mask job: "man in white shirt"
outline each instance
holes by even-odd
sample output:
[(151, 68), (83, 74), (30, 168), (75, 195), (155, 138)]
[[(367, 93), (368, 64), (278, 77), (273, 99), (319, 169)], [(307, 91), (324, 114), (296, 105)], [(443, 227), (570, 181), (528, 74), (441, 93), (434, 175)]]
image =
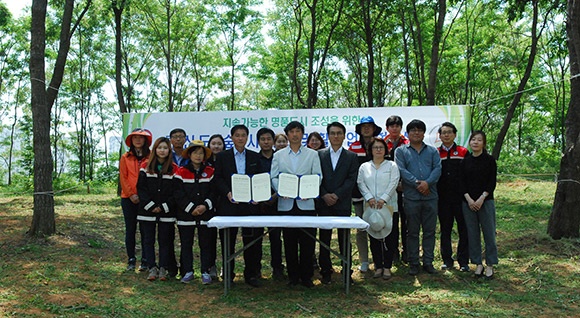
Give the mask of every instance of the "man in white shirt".
[[(291, 121), (284, 130), (289, 140), (289, 147), (274, 153), (271, 170), (272, 185), (277, 192), (279, 188), (279, 173), (286, 173), (300, 176), (316, 174), (322, 176), (319, 157), (316, 151), (303, 146), (304, 127), (299, 121)], [(312, 259), (315, 249), (315, 242), (313, 238), (316, 232), (314, 228), (284, 228), (283, 231), (287, 270), (290, 287), (301, 283), (307, 287), (313, 287), (312, 278), (313, 274)], [(278, 210), (281, 214), (315, 216), (316, 214), (314, 203), (314, 199), (303, 199), (283, 197), (279, 197), (278, 204)], [(307, 233), (312, 234), (311, 238)]]

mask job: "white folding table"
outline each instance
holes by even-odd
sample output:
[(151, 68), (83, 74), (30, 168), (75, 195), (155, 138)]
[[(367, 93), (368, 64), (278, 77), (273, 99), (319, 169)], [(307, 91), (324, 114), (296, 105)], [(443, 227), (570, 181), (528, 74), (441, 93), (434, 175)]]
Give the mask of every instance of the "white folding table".
[[(279, 216), (216, 216), (208, 221), (207, 226), (222, 229), (236, 227), (253, 227), (257, 228), (261, 227), (276, 228), (316, 228), (329, 230), (330, 229), (352, 229), (365, 230), (369, 227), (368, 223), (363, 220), (359, 217), (339, 216), (303, 216), (281, 215)], [(251, 242), (245, 247), (233, 254), (229, 249), (230, 243), (229, 231), (224, 231), (224, 267), (223, 271), (224, 275), (224, 288), (226, 296), (231, 287), (231, 276), (230, 261), (234, 259), (248, 247), (254, 244), (265, 235), (269, 232), (266, 232), (259, 238)], [(344, 242), (345, 251), (348, 251), (344, 256), (337, 252), (331, 249), (331, 247), (321, 242), (317, 237), (312, 237), (317, 241), (325, 248), (341, 259), (343, 267), (343, 279), (346, 294), (348, 294), (350, 285), (351, 252), (350, 231), (345, 231)]]

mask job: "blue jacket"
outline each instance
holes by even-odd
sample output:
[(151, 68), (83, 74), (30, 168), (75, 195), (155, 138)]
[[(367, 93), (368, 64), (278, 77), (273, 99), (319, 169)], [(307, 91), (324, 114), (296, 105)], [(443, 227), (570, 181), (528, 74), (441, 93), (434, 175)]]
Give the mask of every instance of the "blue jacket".
[[(430, 200), (438, 198), (437, 189), (437, 183), (441, 174), (441, 162), (439, 153), (435, 147), (423, 143), (419, 153), (409, 144), (403, 145), (397, 148), (395, 152), (395, 161), (400, 171), (400, 175), (403, 185), (403, 192), (405, 199), (414, 200)], [(418, 180), (425, 181), (429, 184), (430, 194), (426, 196), (423, 195), (416, 189)]]

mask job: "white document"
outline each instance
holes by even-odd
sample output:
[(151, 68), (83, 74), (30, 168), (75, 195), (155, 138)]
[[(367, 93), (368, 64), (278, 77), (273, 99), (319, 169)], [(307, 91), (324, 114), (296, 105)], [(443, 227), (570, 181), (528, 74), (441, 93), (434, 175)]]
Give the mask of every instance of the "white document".
[(300, 177), (299, 186), (299, 199), (307, 199), (316, 198), (319, 196), (320, 182), (320, 177), (317, 175), (304, 175)]
[(252, 186), (252, 200), (255, 202), (259, 202), (266, 201), (270, 200), (271, 196), (271, 181), (269, 173), (259, 173), (261, 174), (256, 174), (252, 176), (251, 180)]
[(299, 180), (298, 176), (290, 174), (284, 173), (280, 173), (278, 183), (278, 195), (282, 197), (293, 198), (298, 197), (298, 188)]
[(249, 176), (241, 174), (233, 174), (231, 178), (231, 182), (232, 196), (234, 201), (239, 202), (251, 202), (251, 181)]
[(280, 173), (279, 178), (278, 195), (282, 197), (294, 198), (301, 199), (309, 199), (319, 197), (320, 177), (317, 175), (304, 175), (300, 177), (290, 174), (284, 173)]
[(237, 202), (249, 202), (253, 201), (255, 202), (268, 201), (271, 197), (271, 184), (269, 173), (262, 173), (251, 176), (240, 174), (233, 174), (231, 179), (232, 193), (233, 200)]

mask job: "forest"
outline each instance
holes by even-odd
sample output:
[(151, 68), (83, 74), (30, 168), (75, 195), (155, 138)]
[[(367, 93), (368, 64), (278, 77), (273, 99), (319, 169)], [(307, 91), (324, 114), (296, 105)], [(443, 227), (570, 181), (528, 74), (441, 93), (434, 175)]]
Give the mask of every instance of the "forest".
[[(430, 105), (472, 105), (472, 128), (485, 130), (490, 137), (489, 148), (499, 160), (501, 173), (513, 174), (556, 174), (564, 143), (564, 122), (569, 101), (569, 65), (565, 27), (565, 3), (558, 1), (370, 1), (321, 0), (289, 1), (229, 0), (225, 1), (169, 0), (160, 1), (100, 0), (66, 1), (49, 1), (46, 19), (46, 71), (49, 79), (57, 62), (63, 11), (68, 2), (73, 3), (69, 52), (66, 57), (66, 67), (51, 111), (50, 132), (54, 179), (64, 187), (77, 183), (115, 181), (119, 151), (110, 151), (109, 136), (120, 136), (122, 112), (163, 112), (271, 109), (375, 107)], [(30, 104), (30, 77), (28, 65), (30, 45), (30, 13), (14, 19), (3, 3), (0, 7), (0, 109), (2, 117), (0, 152), (3, 184), (17, 185), (25, 191), (32, 187), (32, 116)]]

